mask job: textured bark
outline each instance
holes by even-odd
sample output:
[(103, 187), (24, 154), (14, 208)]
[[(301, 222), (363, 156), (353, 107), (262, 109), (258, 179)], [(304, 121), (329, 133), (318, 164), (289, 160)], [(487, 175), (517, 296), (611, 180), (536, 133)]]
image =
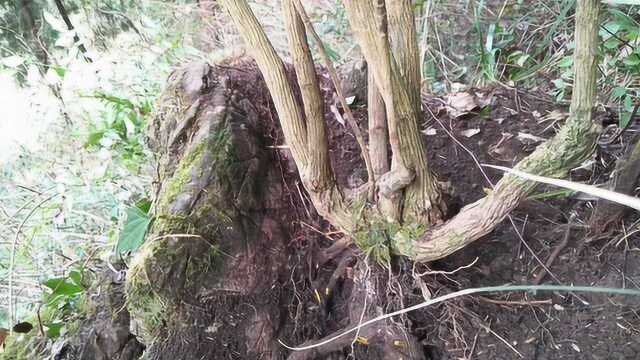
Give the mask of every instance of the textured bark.
[[(628, 146), (624, 157), (618, 160), (612, 176), (608, 183), (608, 188), (613, 191), (633, 196), (640, 176), (640, 134), (636, 134), (631, 141)], [(608, 230), (610, 226), (618, 223), (628, 210), (625, 206), (604, 199), (598, 201), (597, 205), (589, 221), (591, 233), (596, 236), (601, 235)]]
[(314, 29), (308, 17), (300, 0), (292, 0), (302, 20), (306, 29), (313, 37), (316, 43), (319, 53), (323, 60), (328, 71), (329, 76), (333, 84), (338, 98), (345, 114), (347, 121), (353, 132), (361, 151), (361, 155), (364, 161), (368, 176), (369, 190), (369, 199), (373, 200), (375, 185), (375, 178), (366, 144), (363, 136), (346, 100), (341, 88), (338, 76), (334, 66), (328, 55), (320, 38)]
[(368, 72), (367, 97), (368, 120), (369, 134), (369, 150), (374, 173), (377, 178), (390, 170), (389, 166), (388, 139), (387, 126), (384, 101), (376, 85), (371, 72)]
[(304, 185), (307, 190), (318, 213), (329, 221), (333, 225), (349, 234), (355, 232), (357, 228), (357, 217), (354, 217), (340, 190), (334, 185), (317, 192), (310, 180), (310, 165), (313, 158), (310, 154), (316, 149), (310, 149), (307, 140), (307, 129), (301, 110), (295, 99), (291, 85), (288, 80), (283, 63), (270, 43), (264, 31), (253, 13), (246, 0), (221, 0), (219, 3), (226, 8), (244, 40), (250, 56), (254, 58), (264, 78), (279, 116), (281, 126)]
[[(577, 6), (575, 32), (576, 49), (574, 54), (575, 78), (571, 104), (571, 115), (565, 124), (557, 134), (517, 165), (516, 169), (529, 173), (550, 177), (564, 177), (570, 169), (578, 165), (590, 156), (594, 149), (599, 131), (599, 127), (593, 120), (593, 111), (595, 107), (598, 43), (599, 9), (599, 0), (579, 0)], [(535, 183), (507, 174), (495, 187), (488, 196), (463, 208), (459, 214), (442, 226), (436, 227), (425, 233), (412, 249), (404, 249), (404, 254), (418, 261), (429, 261), (442, 258), (460, 249), (489, 232), (513, 210), (535, 188)]]
[(411, 0), (386, 0), (386, 5), (388, 21), (388, 29), (390, 42), (392, 53), (405, 86), (409, 90), (408, 94), (414, 107), (416, 107), (416, 111), (420, 113), (421, 101), (420, 96), (421, 82), (421, 78), (419, 65), (418, 42)]
[[(404, 177), (408, 172), (416, 176), (405, 190), (402, 207), (403, 211), (402, 218), (406, 221), (421, 221), (429, 224), (440, 223), (446, 210), (435, 175), (430, 171), (418, 127), (420, 116), (419, 107), (415, 101), (419, 96), (419, 80), (415, 85), (415, 75), (413, 70), (406, 71), (411, 76), (414, 87), (408, 87), (408, 81), (404, 80), (400, 64), (396, 64), (391, 54), (387, 31), (387, 11), (383, 0), (344, 0), (347, 16), (351, 25), (386, 105), (389, 136), (392, 152), (391, 171), (383, 176), (393, 178), (400, 175)], [(404, 3), (392, 5), (394, 12), (392, 29), (397, 30), (398, 38), (405, 42), (411, 39), (410, 30), (402, 29), (399, 22), (402, 15), (407, 15)], [(413, 59), (414, 48), (398, 55), (414, 69), (417, 65), (417, 59)], [(381, 181), (398, 183), (394, 180), (382, 179)], [(414, 42), (409, 46), (416, 47), (418, 43)], [(394, 197), (401, 194), (395, 193)]]
[(286, 30), (297, 78), (303, 101), (304, 111), (307, 123), (307, 146), (310, 159), (309, 168), (309, 185), (313, 191), (322, 191), (333, 185), (333, 176), (330, 169), (323, 107), (324, 107), (312, 56), (308, 44), (302, 19), (296, 10), (293, 0), (283, 0), (282, 5)]

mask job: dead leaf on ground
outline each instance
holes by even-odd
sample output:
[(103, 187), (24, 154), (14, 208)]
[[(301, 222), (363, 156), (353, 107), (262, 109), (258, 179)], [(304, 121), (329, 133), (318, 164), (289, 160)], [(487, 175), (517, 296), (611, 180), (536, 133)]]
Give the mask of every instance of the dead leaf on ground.
[(523, 143), (527, 144), (543, 142), (547, 139), (527, 133), (519, 132), (517, 136), (518, 140), (519, 140)]
[(465, 137), (469, 138), (481, 132), (479, 128), (471, 128), (473, 129), (468, 129), (461, 131), (461, 135), (465, 136)]
[(490, 146), (488, 150), (490, 156), (495, 159), (500, 161), (511, 162), (515, 159), (516, 155), (514, 154), (513, 150), (509, 144), (509, 140), (513, 138), (513, 135), (509, 133), (502, 133), (502, 138), (495, 144)]
[(330, 105), (330, 110), (334, 115), (336, 119), (340, 124), (344, 126), (345, 124), (345, 122), (342, 116), (338, 110), (337, 107), (332, 105), (331, 107)]
[(459, 93), (452, 94), (447, 97), (447, 110), (452, 117), (457, 118), (470, 112), (478, 107), (475, 96), (467, 92), (457, 92)]
[(437, 134), (437, 132), (435, 128), (430, 127), (422, 131), (422, 133), (428, 136), (433, 136)]

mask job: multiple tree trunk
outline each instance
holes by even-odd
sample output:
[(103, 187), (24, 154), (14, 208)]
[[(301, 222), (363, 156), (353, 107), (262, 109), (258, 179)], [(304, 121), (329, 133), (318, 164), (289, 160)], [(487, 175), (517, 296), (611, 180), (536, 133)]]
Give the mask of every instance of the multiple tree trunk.
[[(313, 59), (306, 39), (304, 19), (306, 15), (299, 0), (283, 0), (284, 16), (303, 104), (296, 103), (291, 84), (287, 79), (282, 61), (273, 48), (246, 0), (221, 0), (245, 40), (249, 53), (256, 61), (264, 76), (279, 115), (287, 143), (292, 153), (304, 184), (320, 214), (349, 237), (355, 238), (373, 224), (392, 224), (385, 230), (391, 241), (391, 251), (419, 261), (430, 261), (444, 257), (488, 233), (500, 222), (531, 192), (535, 184), (510, 175), (505, 176), (486, 197), (463, 208), (459, 214), (446, 221), (446, 206), (436, 176), (428, 164), (418, 126), (422, 117), (420, 98), (420, 79), (418, 46), (411, 0), (343, 0), (344, 7), (357, 41), (368, 64), (369, 79), (369, 155), (373, 170), (368, 174), (375, 179), (375, 196), (368, 198), (362, 195), (363, 189), (338, 189), (329, 162), (325, 127)], [(571, 106), (571, 115), (557, 135), (516, 166), (519, 170), (547, 176), (562, 176), (589, 157), (594, 147), (599, 128), (593, 121), (592, 113), (595, 103), (597, 36), (599, 4), (597, 0), (579, 0), (577, 5), (575, 39), (575, 78)], [(386, 153), (388, 144), (392, 153)]]

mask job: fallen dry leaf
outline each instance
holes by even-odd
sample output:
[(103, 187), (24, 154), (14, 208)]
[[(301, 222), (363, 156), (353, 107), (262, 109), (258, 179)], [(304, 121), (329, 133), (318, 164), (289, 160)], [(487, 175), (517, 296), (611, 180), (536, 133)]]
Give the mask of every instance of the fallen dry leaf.
[(519, 140), (524, 143), (532, 143), (543, 142), (547, 139), (527, 133), (519, 132), (517, 136), (518, 140)]
[(459, 92), (454, 94), (449, 95), (447, 99), (447, 110), (452, 117), (456, 118), (466, 114), (478, 107), (475, 97), (471, 94), (467, 92)]
[(436, 135), (437, 132), (435, 128), (430, 127), (422, 131), (422, 133), (428, 136), (431, 136)]
[(466, 129), (468, 130), (461, 131), (461, 135), (465, 136), (465, 137), (469, 138), (481, 132), (479, 128), (473, 128), (471, 129)]
[(337, 107), (332, 105), (331, 107), (330, 105), (330, 110), (334, 115), (336, 119), (340, 124), (344, 126), (345, 124), (345, 122), (342, 116), (338, 110)]

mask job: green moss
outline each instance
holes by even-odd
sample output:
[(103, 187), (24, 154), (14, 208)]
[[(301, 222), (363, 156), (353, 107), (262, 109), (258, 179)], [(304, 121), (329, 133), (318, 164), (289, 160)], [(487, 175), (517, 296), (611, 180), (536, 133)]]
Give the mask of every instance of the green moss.
[(393, 225), (384, 221), (374, 221), (357, 231), (354, 235), (354, 240), (356, 244), (365, 254), (367, 256), (372, 258), (380, 264), (389, 264), (390, 260), (390, 251), (389, 247), (391, 237), (393, 230), (389, 228)]
[(159, 336), (166, 327), (173, 322), (173, 315), (185, 296), (195, 294), (202, 282), (203, 278), (211, 278), (213, 272), (217, 270), (221, 260), (220, 253), (203, 239), (196, 237), (163, 237), (145, 244), (134, 258), (127, 273), (126, 288), (126, 305), (132, 317), (141, 330), (139, 335), (145, 343), (149, 343)]
[(392, 239), (392, 245), (394, 252), (411, 258), (415, 255), (413, 245), (418, 238), (423, 235), (427, 227), (418, 222), (404, 224), (403, 226), (399, 226)]
[[(153, 291), (152, 280), (148, 271), (152, 268), (150, 262), (155, 260), (161, 254), (163, 241), (153, 241), (145, 244), (134, 258), (127, 273), (126, 285), (125, 287), (127, 307), (130, 313), (142, 330), (139, 334), (145, 343), (149, 343), (157, 334), (166, 320), (169, 312), (168, 307), (161, 299), (159, 295)], [(166, 253), (161, 256), (168, 256)]]
[(183, 193), (185, 185), (192, 179), (192, 172), (194, 168), (200, 168), (198, 164), (202, 158), (207, 143), (204, 141), (191, 148), (189, 152), (181, 159), (172, 177), (168, 181), (163, 189), (158, 202), (158, 214), (167, 214), (169, 206), (182, 191)]

